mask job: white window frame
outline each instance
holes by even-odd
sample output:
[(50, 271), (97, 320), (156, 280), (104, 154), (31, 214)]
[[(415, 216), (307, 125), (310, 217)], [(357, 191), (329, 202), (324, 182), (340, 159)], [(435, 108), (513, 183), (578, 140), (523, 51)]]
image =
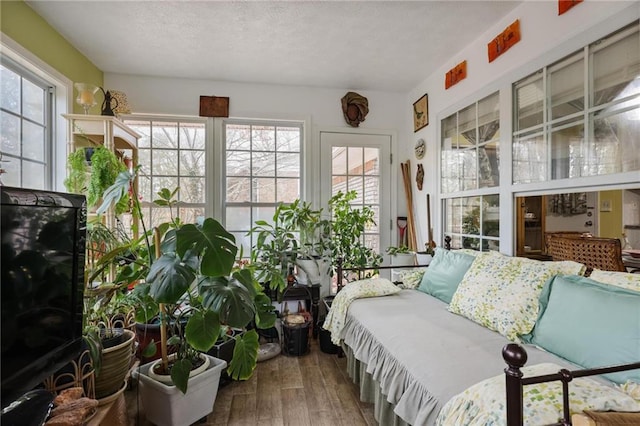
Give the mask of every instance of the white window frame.
[[(282, 127), (300, 127), (300, 140), (299, 153), (300, 157), (299, 186), (299, 199), (306, 201), (305, 194), (305, 189), (308, 181), (306, 172), (305, 149), (307, 122), (304, 120), (262, 119), (248, 118), (222, 118), (215, 124), (216, 132), (215, 140), (219, 141), (217, 153), (219, 157), (216, 162), (219, 172), (215, 175), (219, 182), (218, 189), (219, 193), (215, 198), (218, 203), (217, 209), (220, 221), (224, 226), (228, 228), (226, 222), (226, 209), (228, 206), (239, 207), (246, 207), (250, 208), (252, 221), (250, 223), (250, 227), (255, 226), (255, 219), (252, 210), (253, 207), (275, 207), (282, 202), (278, 200), (274, 202), (256, 202), (252, 201), (242, 202), (232, 202), (228, 203), (226, 199), (227, 170), (226, 157), (226, 124), (233, 124)], [(246, 257), (250, 256), (250, 252), (246, 252), (242, 255)], [(251, 249), (254, 244), (253, 237), (251, 237)], [(229, 229), (230, 232), (238, 232), (239, 230), (233, 229)]]
[[(158, 115), (136, 114), (131, 114), (120, 117), (125, 124), (130, 125), (132, 121), (142, 121), (151, 123), (155, 122), (178, 123), (196, 123), (203, 124), (205, 141), (203, 150), (205, 158), (204, 167), (204, 198), (203, 203), (187, 203), (180, 201), (177, 208), (204, 208), (204, 217), (210, 217), (212, 213), (210, 194), (211, 183), (214, 178), (211, 165), (211, 159), (212, 131), (210, 120), (202, 117), (186, 116)], [(153, 199), (158, 198), (152, 189), (151, 199), (145, 199), (141, 200), (141, 205), (143, 209), (150, 208), (151, 210), (160, 208), (154, 206)], [(140, 164), (142, 167), (142, 172), (138, 175), (138, 180), (145, 179), (153, 175), (151, 171), (151, 165)], [(153, 147), (147, 148), (145, 146), (144, 150), (149, 150), (153, 151)], [(145, 224), (149, 225), (148, 219), (144, 217)], [(179, 153), (181, 148), (173, 149)], [(177, 174), (178, 180), (182, 175)], [(140, 181), (137, 186), (140, 187)], [(139, 153), (141, 148), (138, 147)], [(175, 188), (167, 188), (172, 190)]]
[(55, 90), (55, 94), (50, 131), (51, 136), (50, 153), (50, 167), (51, 171), (50, 190), (67, 192), (64, 183), (66, 175), (67, 145), (67, 128), (65, 120), (61, 115), (73, 111), (73, 82), (54, 68), (20, 45), (4, 33), (0, 33), (0, 55), (7, 57), (41, 79), (47, 81)]

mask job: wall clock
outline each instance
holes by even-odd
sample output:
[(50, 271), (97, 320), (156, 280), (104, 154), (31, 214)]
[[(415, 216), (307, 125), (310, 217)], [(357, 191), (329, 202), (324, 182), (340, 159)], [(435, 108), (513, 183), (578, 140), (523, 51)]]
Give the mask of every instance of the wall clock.
[(426, 150), (426, 144), (424, 139), (421, 138), (417, 140), (417, 141), (414, 148), (416, 158), (419, 160), (423, 158), (425, 154)]

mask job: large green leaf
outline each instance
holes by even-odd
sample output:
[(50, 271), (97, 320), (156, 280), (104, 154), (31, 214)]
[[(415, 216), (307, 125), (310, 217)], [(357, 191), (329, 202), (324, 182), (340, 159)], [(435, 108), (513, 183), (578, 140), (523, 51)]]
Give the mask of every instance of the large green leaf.
[(184, 394), (187, 392), (188, 382), (190, 373), (192, 368), (192, 362), (188, 359), (176, 360), (171, 369), (171, 378), (174, 385)]
[(256, 366), (259, 346), (258, 335), (255, 330), (249, 330), (242, 335), (236, 338), (236, 342), (232, 359), (227, 370), (228, 374), (235, 380), (246, 380), (250, 378)]
[(239, 328), (244, 328), (255, 317), (255, 309), (253, 299), (253, 294), (249, 291), (247, 287), (235, 278), (221, 277), (204, 277), (199, 280), (198, 287), (199, 293), (202, 297), (202, 306), (219, 314), (220, 323)]
[(103, 202), (96, 211), (99, 215), (103, 214), (111, 205), (115, 206), (126, 194), (127, 196), (131, 183), (135, 179), (135, 174), (127, 170), (119, 173), (116, 178), (114, 184), (107, 188), (102, 196)]
[(199, 351), (206, 352), (215, 344), (220, 332), (220, 323), (218, 315), (214, 312), (210, 311), (196, 311), (190, 316), (185, 329), (185, 334), (187, 342), (194, 348)]
[(177, 236), (176, 250), (182, 258), (189, 249), (202, 256), (200, 270), (202, 274), (209, 276), (222, 276), (229, 275), (233, 267), (237, 251), (237, 247), (235, 243), (235, 237), (231, 234), (217, 221), (211, 218), (206, 218), (201, 227), (191, 224), (184, 225), (176, 232)]
[(154, 262), (147, 277), (146, 281), (151, 284), (150, 295), (159, 303), (167, 303), (174, 304), (183, 296), (195, 278), (195, 274), (193, 270), (182, 263), (181, 259), (174, 253), (168, 253), (163, 255)]
[(254, 298), (256, 309), (256, 314), (255, 318), (256, 322), (256, 326), (261, 329), (265, 329), (273, 327), (275, 323), (276, 319), (275, 308), (272, 303), (271, 299), (263, 293), (259, 293)]

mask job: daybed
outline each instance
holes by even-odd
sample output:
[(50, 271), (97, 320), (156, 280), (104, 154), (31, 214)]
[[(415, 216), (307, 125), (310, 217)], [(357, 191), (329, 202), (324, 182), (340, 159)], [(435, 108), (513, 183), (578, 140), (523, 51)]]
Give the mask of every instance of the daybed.
[[(508, 343), (529, 341), (523, 346), (528, 356), (511, 351), (512, 373), (519, 376), (517, 368), (527, 362), (523, 370), (525, 377), (557, 373), (561, 368), (571, 370), (640, 361), (640, 282), (630, 274), (595, 271), (595, 278), (610, 283), (603, 284), (581, 276), (586, 267), (575, 262), (541, 262), (489, 253), (473, 256), (467, 252), (439, 249), (427, 271), (419, 282), (402, 289), (383, 279), (364, 280), (346, 285), (336, 297), (324, 325), (332, 334), (332, 340), (342, 345), (348, 360), (349, 375), (360, 388), (362, 401), (375, 403), (375, 415), (380, 425), (469, 425), (506, 424), (504, 361), (499, 354)], [(595, 410), (640, 411), (640, 403), (603, 377), (576, 379), (570, 384), (572, 411)], [(561, 384), (557, 382), (524, 387), (524, 424), (553, 424), (563, 415)], [(640, 383), (640, 369), (606, 376), (632, 390), (634, 381)], [(627, 288), (609, 285), (613, 282)]]

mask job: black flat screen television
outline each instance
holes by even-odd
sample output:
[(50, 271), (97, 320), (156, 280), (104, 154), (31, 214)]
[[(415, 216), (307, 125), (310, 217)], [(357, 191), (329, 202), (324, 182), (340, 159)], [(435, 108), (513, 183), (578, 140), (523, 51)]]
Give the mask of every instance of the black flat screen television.
[(0, 371), (2, 408), (26, 392), (36, 387), (45, 379), (80, 354), (82, 339), (82, 328), (86, 226), (86, 198), (80, 195), (7, 187), (0, 187), (1, 280), (0, 284), (1, 322)]

